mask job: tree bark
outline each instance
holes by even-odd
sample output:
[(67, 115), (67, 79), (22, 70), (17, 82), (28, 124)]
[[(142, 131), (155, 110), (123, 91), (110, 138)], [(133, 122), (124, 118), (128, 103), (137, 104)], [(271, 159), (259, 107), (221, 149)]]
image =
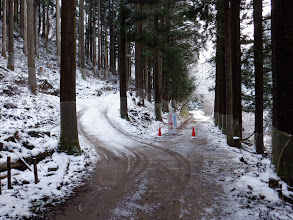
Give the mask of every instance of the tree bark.
[(93, 72), (95, 76), (97, 73), (97, 69), (96, 54), (96, 17), (95, 19), (96, 11), (96, 4), (95, 0), (93, 0), (93, 26), (92, 24), (93, 28), (92, 27), (93, 35)]
[(149, 57), (146, 56), (143, 61), (144, 71), (144, 77), (143, 81), (144, 83), (145, 97), (143, 98), (146, 98), (146, 96), (148, 89), (148, 80), (149, 76), (148, 67), (149, 69), (148, 65), (148, 61)]
[(24, 0), (20, 0), (20, 33), (22, 37), (24, 34)]
[[(109, 76), (109, 72), (108, 57), (108, 39), (107, 41), (108, 35), (108, 23), (106, 18), (105, 25), (105, 51), (104, 56), (105, 60), (104, 58), (105, 65), (104, 63), (105, 71), (105, 78), (108, 78)], [(106, 14), (106, 10), (105, 13), (105, 18), (107, 17)]]
[(127, 106), (127, 93), (126, 95), (127, 89), (127, 81), (126, 60), (126, 23), (125, 25), (126, 17), (126, 1), (122, 0), (120, 0), (120, 28), (119, 33), (120, 31), (119, 38), (119, 67), (120, 87), (120, 112), (121, 118), (128, 119)]
[(255, 78), (255, 135), (256, 153), (264, 153), (263, 136), (263, 40), (262, 35), (263, 31), (262, 22), (262, 1), (253, 0), (253, 10), (254, 32), (254, 56)]
[(151, 101), (151, 96), (152, 98), (151, 94), (152, 88), (153, 82), (152, 84), (153, 80), (152, 80), (153, 78), (151, 74), (151, 62), (152, 64), (151, 59), (151, 57), (149, 57), (148, 62), (148, 80), (147, 84), (148, 83), (147, 95), (147, 99), (150, 103)]
[(39, 49), (38, 34), (38, 23), (37, 25), (38, 21), (38, 6), (35, 0), (34, 2), (34, 27), (35, 41), (34, 39), (35, 47), (35, 53), (37, 58), (39, 58)]
[(79, 5), (80, 9), (79, 11), (80, 15), (79, 22), (80, 26), (79, 27), (79, 46), (80, 52), (79, 50), (80, 60), (80, 66), (83, 80), (84, 79), (86, 78), (85, 73), (85, 53), (84, 36), (84, 0), (79, 0)]
[(26, 55), (27, 53), (28, 48), (27, 41), (27, 0), (22, 0), (23, 2), (23, 42), (24, 40), (23, 47), (23, 51)]
[(273, 144), (272, 161), (280, 178), (286, 182), (291, 186), (293, 186), (293, 125), (293, 76), (292, 72), (293, 52), (293, 1), (289, 0), (272, 0), (272, 29), (273, 75), (273, 128), (274, 126), (273, 135)]
[(42, 31), (42, 37), (44, 37), (45, 39), (46, 33), (46, 6), (45, 2), (42, 2), (42, 13), (43, 17), (42, 22), (43, 20)]
[(100, 76), (101, 74), (101, 32), (100, 34), (101, 30), (100, 32), (101, 28), (101, 3), (100, 1), (102, 0), (98, 0), (98, 28), (97, 26), (98, 30), (98, 71)]
[(7, 68), (13, 71), (14, 71), (14, 36), (13, 32), (14, 28), (13, 23), (14, 25), (13, 12), (13, 0), (9, 0), (9, 5), (8, 3), (9, 9), (9, 13), (8, 30), (8, 51), (9, 49), (8, 58), (8, 63)]
[(89, 0), (89, 6), (88, 23), (89, 23), (88, 27), (89, 31), (89, 55), (88, 64), (93, 64), (93, 26), (92, 22), (93, 18), (93, 0)]
[[(138, 39), (136, 40), (135, 45), (135, 79), (136, 93), (136, 97), (140, 97), (143, 101), (144, 97), (143, 82), (143, 67), (142, 58), (143, 54), (141, 36), (142, 38), (142, 21), (140, 18), (137, 22), (136, 20), (136, 35)], [(138, 15), (142, 13), (142, 7), (140, 2), (137, 2), (136, 5), (136, 12)]]
[(38, 19), (38, 34), (42, 33), (41, 32), (42, 21), (41, 14), (41, 4), (38, 0), (37, 6), (38, 4), (38, 17), (37, 15)]
[(233, 137), (238, 137), (235, 142), (235, 146), (239, 148), (241, 147), (240, 141), (242, 138), (242, 116), (241, 93), (241, 66), (240, 43), (240, 0), (232, 0), (231, 3), (231, 34), (231, 40), (232, 48), (231, 46), (232, 67), (233, 101)]
[(60, 140), (58, 148), (59, 152), (66, 152), (67, 154), (80, 155), (81, 151), (79, 144), (78, 135), (77, 123), (76, 108), (76, 26), (76, 0), (62, 0), (61, 15), (61, 66), (60, 89), (60, 99), (61, 121), (61, 127)]
[(18, 0), (14, 0), (14, 29), (17, 30), (18, 30), (18, 22), (19, 18), (18, 13)]
[(116, 72), (115, 67), (115, 41), (114, 24), (114, 6), (113, 4), (114, 0), (109, 0), (109, 19), (110, 43), (110, 72), (114, 73)]
[(31, 92), (35, 94), (37, 91), (37, 83), (35, 67), (35, 59), (34, 40), (34, 1), (32, 0), (27, 0), (27, 20), (28, 28), (27, 26), (28, 48), (28, 85), (31, 91)]
[(222, 42), (223, 44), (223, 37), (224, 33), (220, 31), (223, 31), (222, 27), (224, 26), (222, 22), (223, 22), (223, 16), (224, 18), (223, 11), (223, 1), (216, 1), (216, 8), (217, 12), (216, 19), (216, 26), (217, 30), (216, 41), (216, 77), (215, 94), (214, 115), (215, 125), (222, 129), (222, 115), (220, 114), (220, 110), (223, 104), (222, 89), (222, 79), (221, 64), (221, 57), (225, 55), (223, 53), (222, 55), (221, 44)]
[(46, 10), (46, 27), (45, 42), (45, 46), (47, 53), (49, 49), (48, 48), (48, 41), (50, 28), (49, 15), (49, 0), (46, 1), (46, 7), (47, 5)]
[(7, 37), (7, 28), (6, 28), (7, 23), (6, 19), (7, 21), (7, 0), (3, 0), (3, 21), (2, 25), (3, 29), (2, 38), (2, 55), (3, 57), (7, 57), (6, 51), (7, 49), (7, 45), (6, 41)]
[[(56, 38), (57, 54), (57, 63), (59, 67), (61, 64), (61, 40), (60, 35), (61, 31), (60, 24), (60, 0), (56, 0)], [(81, 1), (83, 0), (79, 0)]]
[(220, 95), (221, 105), (219, 110), (220, 120), (219, 120), (221, 131), (222, 129), (223, 134), (227, 134), (227, 108), (226, 99), (227, 101), (226, 94), (226, 69), (225, 62), (226, 64), (225, 57), (225, 53), (226, 55), (225, 48), (225, 15), (224, 11), (225, 5), (223, 1), (220, 1), (220, 20), (219, 24), (220, 24), (219, 30), (220, 28), (219, 48), (219, 69), (221, 78), (219, 79), (221, 80)]
[[(89, 58), (89, 23), (87, 18), (86, 31), (85, 46), (85, 55), (88, 60)], [(85, 7), (88, 8), (88, 14), (89, 12), (89, 7)], [(85, 2), (86, 4), (86, 1)]]
[(227, 143), (230, 146), (236, 146), (234, 145), (233, 136), (233, 97), (232, 76), (232, 69), (231, 48), (231, 13), (230, 2), (229, 0), (225, 0), (225, 59), (226, 85), (226, 114), (227, 112), (226, 121)]
[[(160, 59), (158, 45), (156, 45), (154, 51), (154, 86), (155, 110), (156, 120), (161, 121), (162, 121), (162, 113), (161, 115), (162, 107), (162, 98), (160, 88), (161, 90), (160, 79)], [(155, 13), (154, 18), (154, 31), (157, 36), (159, 36), (158, 27), (158, 15), (159, 14)]]

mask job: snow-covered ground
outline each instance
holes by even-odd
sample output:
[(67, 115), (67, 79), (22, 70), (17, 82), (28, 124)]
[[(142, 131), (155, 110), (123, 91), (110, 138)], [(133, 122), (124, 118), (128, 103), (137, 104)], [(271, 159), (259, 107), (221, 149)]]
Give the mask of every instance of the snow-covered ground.
[[(13, 189), (7, 190), (7, 171), (0, 172), (1, 178), (2, 195), (0, 195), (0, 219), (10, 218), (15, 219), (40, 213), (46, 209), (47, 205), (59, 204), (72, 194), (73, 190), (81, 184), (83, 180), (89, 176), (99, 158), (93, 146), (80, 134), (79, 138), (81, 147), (83, 152), (81, 156), (77, 157), (56, 153), (60, 130), (59, 101), (58, 95), (60, 74), (56, 61), (55, 45), (50, 42), (48, 54), (44, 48), (44, 39), (40, 39), (40, 56), (36, 61), (36, 68), (39, 91), (37, 95), (32, 95), (27, 86), (28, 69), (27, 64), (27, 58), (22, 51), (22, 40), (15, 31), (15, 70), (11, 71), (7, 69), (8, 58), (0, 57), (0, 124), (0, 142), (4, 145), (0, 150), (0, 165), (6, 165), (7, 157), (11, 157), (12, 164), (20, 159), (27, 160), (45, 152), (51, 155), (38, 163), (38, 170), (39, 184), (34, 184), (34, 171), (12, 169), (12, 183)], [(159, 128), (162, 127), (162, 133), (166, 132), (167, 113), (163, 115), (165, 123), (155, 121), (153, 107), (151, 103), (146, 102), (145, 107), (136, 108), (135, 99), (129, 94), (128, 107), (133, 110), (129, 111), (130, 122), (125, 121), (119, 118), (119, 92), (117, 92), (117, 76), (113, 76), (111, 81), (101, 80), (93, 76), (90, 70), (87, 71), (87, 79), (83, 80), (78, 69), (77, 71), (77, 109), (78, 113), (91, 106), (90, 110), (79, 119), (80, 123), (87, 125), (87, 130), (94, 132), (104, 141), (111, 137), (111, 131), (103, 126), (103, 116), (95, 112), (95, 107), (101, 110), (107, 106), (111, 106), (110, 116), (114, 123), (118, 123), (131, 134), (148, 136), (149, 135), (156, 136)]]
[[(13, 189), (7, 190), (7, 178), (1, 179), (2, 195), (0, 195), (0, 219), (15, 219), (37, 215), (43, 211), (49, 206), (60, 203), (70, 196), (75, 188), (82, 184), (83, 180), (89, 177), (96, 163), (100, 158), (92, 145), (80, 134), (80, 144), (83, 151), (82, 155), (78, 157), (70, 156), (55, 152), (58, 143), (59, 133), (59, 99), (58, 95), (59, 83), (59, 69), (56, 64), (56, 54), (54, 45), (50, 44), (50, 54), (44, 50), (42, 38), (41, 42), (40, 57), (36, 62), (39, 91), (38, 95), (32, 95), (27, 87), (27, 58), (22, 52), (22, 42), (20, 37), (15, 42), (15, 71), (6, 70), (7, 58), (0, 57), (0, 142), (4, 144), (0, 152), (0, 165), (5, 164), (9, 155), (13, 163), (20, 158), (27, 158), (34, 157), (43, 152), (49, 152), (50, 156), (38, 163), (38, 169), (39, 183), (35, 184), (33, 172), (27, 169), (23, 171), (12, 169), (12, 183)], [(110, 143), (111, 138), (119, 139), (122, 145), (126, 141), (109, 127), (105, 127), (103, 121), (107, 117), (124, 132), (147, 139), (156, 137), (160, 127), (163, 135), (167, 132), (167, 114), (163, 114), (164, 122), (156, 122), (153, 111), (153, 104), (146, 102), (144, 107), (137, 107), (135, 96), (128, 93), (128, 104), (130, 121), (125, 121), (119, 117), (119, 94), (114, 75), (110, 81), (100, 80), (87, 70), (87, 80), (82, 79), (79, 70), (77, 70), (77, 108), (80, 124), (87, 133), (91, 133), (107, 144), (115, 153), (115, 149), (129, 153), (119, 145)], [(206, 121), (202, 125), (211, 143), (217, 147), (234, 152), (239, 155), (237, 162), (241, 165), (245, 164), (246, 169), (233, 170), (236, 178), (222, 179), (229, 184), (224, 189), (238, 204), (245, 207), (242, 212), (234, 211), (235, 217), (253, 219), (262, 219), (261, 211), (270, 209), (273, 216), (282, 219), (293, 219), (292, 206), (280, 200), (277, 191), (270, 188), (268, 184), (270, 178), (279, 180), (271, 166), (270, 159), (245, 151), (228, 147), (225, 138), (218, 129), (214, 127), (210, 116), (213, 103), (212, 92), (205, 90), (200, 97), (204, 104), (204, 110), (208, 110), (208, 117), (201, 111), (194, 112), (195, 120)], [(203, 67), (201, 74), (203, 83), (199, 85), (206, 89), (210, 86)], [(287, 185), (280, 181), (282, 185), (282, 193), (288, 196)], [(251, 213), (249, 206), (257, 207), (260, 213)], [(3, 178), (7, 173), (5, 171), (0, 173)], [(104, 108), (110, 108), (104, 115)], [(231, 212), (236, 208), (231, 205)], [(253, 201), (264, 201), (259, 204)], [(179, 118), (180, 123), (185, 119)]]

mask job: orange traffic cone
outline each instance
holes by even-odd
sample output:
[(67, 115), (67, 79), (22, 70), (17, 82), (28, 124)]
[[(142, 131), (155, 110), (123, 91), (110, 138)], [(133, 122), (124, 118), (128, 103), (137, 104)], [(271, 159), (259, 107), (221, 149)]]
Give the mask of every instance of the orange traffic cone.
[(158, 137), (159, 136), (161, 136), (161, 128), (159, 127)]
[(192, 137), (195, 137), (195, 131), (193, 126), (192, 133)]

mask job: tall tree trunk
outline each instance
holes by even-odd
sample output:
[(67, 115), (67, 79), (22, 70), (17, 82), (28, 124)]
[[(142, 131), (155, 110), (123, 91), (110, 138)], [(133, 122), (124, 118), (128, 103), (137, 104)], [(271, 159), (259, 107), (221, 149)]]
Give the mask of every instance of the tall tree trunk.
[[(89, 58), (89, 25), (88, 20), (87, 18), (86, 31), (85, 46), (85, 55), (88, 60)], [(88, 14), (89, 12), (89, 7), (85, 7), (88, 8)], [(86, 4), (86, 1), (85, 2)]]
[(9, 42), (8, 47), (9, 51), (8, 55), (8, 63), (7, 68), (13, 71), (14, 71), (14, 41), (13, 26), (14, 22), (13, 17), (13, 0), (9, 0), (9, 5), (8, 3), (9, 9), (9, 14), (8, 31), (8, 38), (9, 36), (8, 44)]
[(20, 0), (20, 33), (23, 38), (24, 30), (24, 0)]
[(91, 63), (92, 53), (92, 46), (91, 48), (92, 42), (91, 43), (92, 35), (92, 9), (93, 5), (92, 7), (92, 0), (89, 0), (89, 4), (88, 21), (88, 55), (87, 64), (90, 64)]
[(42, 33), (41, 32), (42, 19), (41, 16), (42, 18), (41, 11), (41, 4), (38, 0), (37, 6), (38, 4), (38, 34)]
[(148, 61), (149, 57), (145, 56), (143, 61), (144, 73), (144, 80), (143, 78), (144, 85), (145, 95), (144, 99), (145, 98), (147, 97), (148, 85), (148, 80), (149, 76), (148, 67), (149, 69), (148, 65)]
[[(116, 33), (116, 26), (114, 26), (114, 40), (113, 44), (114, 50), (113, 56), (114, 55), (113, 61), (114, 59), (113, 63), (114, 67), (113, 65), (114, 72), (115, 74), (117, 70), (118, 56), (119, 51), (118, 50), (118, 35)], [(114, 9), (114, 13), (113, 11), (114, 15), (112, 16), (114, 17), (116, 16), (116, 12)]]
[(92, 63), (93, 65), (93, 26), (92, 22), (93, 18), (93, 0), (89, 0), (89, 13), (88, 17), (89, 27), (88, 25), (89, 31), (89, 55), (88, 64)]
[(2, 26), (3, 30), (2, 37), (2, 55), (3, 57), (7, 57), (6, 50), (7, 50), (6, 46), (7, 46), (6, 40), (7, 36), (7, 27), (6, 29), (7, 25), (7, 0), (3, 0), (3, 21)]
[(233, 137), (239, 137), (235, 141), (235, 146), (239, 148), (241, 147), (242, 131), (242, 116), (241, 93), (241, 66), (240, 43), (240, 0), (232, 0), (231, 3), (231, 34), (231, 42), (232, 46), (231, 47), (232, 67), (233, 101)]
[(129, 84), (131, 83), (132, 79), (132, 62), (131, 58), (132, 54), (131, 51), (132, 53), (131, 46), (131, 42), (127, 42), (127, 50), (126, 54), (127, 64), (127, 89), (129, 89)]
[(121, 118), (128, 119), (127, 106), (127, 94), (126, 96), (127, 89), (127, 85), (126, 78), (127, 80), (126, 63), (126, 23), (125, 25), (126, 17), (126, 1), (122, 0), (120, 0), (120, 4), (119, 8), (120, 12), (120, 16), (119, 45), (119, 68), (120, 88), (120, 112)]
[(59, 67), (61, 64), (61, 40), (60, 35), (61, 31), (60, 24), (60, 0), (56, 0), (56, 36), (57, 52), (57, 63)]
[(84, 0), (79, 0), (79, 11), (80, 15), (79, 22), (80, 26), (79, 27), (79, 46), (80, 52), (79, 50), (80, 60), (80, 66), (83, 80), (84, 79), (86, 78), (85, 73), (85, 53), (84, 36)]
[(100, 34), (101, 26), (101, 3), (100, 1), (102, 0), (98, 0), (98, 70), (100, 77), (101, 75), (101, 32)]
[(105, 29), (104, 46), (104, 66), (105, 74), (105, 78), (108, 78), (109, 76), (109, 72), (108, 55), (108, 21), (107, 12), (107, 8), (111, 7), (108, 5), (107, 4), (108, 1), (105, 1), (104, 4), (104, 23)]
[(293, 185), (293, 127), (293, 76), (292, 72), (293, 54), (293, 1), (289, 0), (272, 0), (272, 31), (273, 65), (273, 92), (274, 97), (273, 102), (273, 144), (272, 161), (280, 178), (286, 182), (292, 187)]
[(227, 140), (227, 144), (230, 146), (234, 146), (233, 135), (233, 97), (232, 76), (232, 69), (231, 48), (231, 15), (230, 0), (225, 0), (225, 59), (226, 85), (226, 111), (227, 115), (226, 118)]
[(153, 78), (151, 74), (151, 62), (152, 64), (151, 59), (151, 57), (149, 57), (148, 62), (148, 82), (147, 82), (148, 84), (147, 89), (148, 87), (147, 92), (147, 99), (150, 103), (151, 101), (151, 94), (153, 82), (152, 84), (152, 78)]
[(46, 27), (45, 42), (45, 46), (47, 53), (48, 51), (48, 42), (50, 26), (49, 19), (49, 0), (46, 0), (46, 7), (47, 5), (46, 10)]
[(34, 40), (34, 1), (32, 0), (27, 0), (27, 24), (28, 24), (27, 28), (27, 32), (28, 42), (27, 41), (28, 47), (28, 85), (31, 91), (31, 92), (35, 94), (37, 90), (37, 83), (35, 67), (35, 59)]
[(254, 55), (255, 77), (255, 135), (256, 153), (264, 153), (263, 136), (263, 40), (262, 35), (263, 31), (262, 24), (262, 1), (254, 0), (253, 3), (253, 10), (254, 32)]
[[(155, 110), (156, 120), (161, 121), (162, 121), (162, 113), (161, 115), (162, 108), (162, 100), (161, 93), (160, 88), (161, 90), (160, 81), (160, 58), (159, 52), (158, 45), (156, 45), (154, 51), (154, 86)], [(158, 15), (159, 14), (155, 13), (154, 18), (154, 31), (157, 36), (159, 36), (158, 29)]]
[[(167, 73), (164, 69), (164, 62), (162, 62), (162, 82), (163, 90), (162, 99), (163, 97), (162, 103), (163, 101), (162, 111), (166, 113), (167, 112), (169, 112), (169, 88), (168, 86), (169, 82), (169, 78), (168, 71)], [(169, 33), (171, 24), (170, 23), (170, 13), (167, 13), (166, 18), (163, 18), (162, 21), (162, 29), (166, 29)], [(166, 33), (163, 37), (165, 43), (170, 44), (170, 42), (169, 38), (167, 34)], [(164, 60), (163, 55), (164, 57), (164, 52), (162, 55), (162, 60)], [(167, 8), (169, 8), (169, 5), (167, 5)]]
[(96, 57), (96, 17), (95, 19), (96, 12), (96, 4), (95, 0), (93, 0), (93, 23), (92, 27), (93, 25), (92, 31), (93, 29), (93, 72), (95, 76), (97, 73)]
[(27, 0), (22, 0), (23, 2), (23, 43), (24, 41), (23, 46), (23, 51), (26, 55), (27, 53), (28, 48), (27, 41)]
[(34, 27), (35, 41), (34, 39), (35, 47), (35, 53), (37, 57), (38, 59), (39, 57), (39, 49), (38, 34), (38, 23), (37, 25), (38, 21), (38, 6), (35, 0), (34, 3)]
[[(162, 96), (163, 100), (162, 99), (163, 104), (162, 107), (162, 111), (166, 113), (169, 112), (169, 98), (168, 81), (168, 74), (163, 69), (162, 74), (162, 80), (163, 92)], [(164, 66), (164, 63), (163, 64)]]
[[(140, 97), (142, 99), (142, 103), (144, 98), (143, 81), (143, 66), (142, 59), (143, 53), (141, 37), (142, 37), (142, 21), (140, 18), (137, 22), (136, 20), (136, 34), (138, 38), (138, 39), (135, 43), (135, 79), (136, 93), (136, 97)], [(137, 2), (136, 5), (136, 12), (137, 14), (141, 14), (142, 12), (142, 7), (140, 2)]]
[(104, 73), (105, 66), (104, 63), (105, 65), (104, 60), (105, 62), (104, 55), (104, 41), (105, 43), (104, 38), (103, 32), (104, 30), (103, 31), (104, 25), (104, 17), (102, 11), (102, 9), (104, 6), (103, 2), (101, 2), (101, 18), (100, 23), (101, 21), (100, 26), (100, 33), (101, 39), (100, 37), (101, 53), (101, 68)]
[(81, 154), (81, 150), (79, 145), (77, 124), (76, 107), (76, 26), (76, 0), (62, 0), (61, 15), (61, 66), (60, 89), (60, 100), (61, 122), (61, 129), (59, 146), (58, 147), (59, 151), (69, 154), (77, 155)]
[(225, 11), (225, 6), (224, 1), (217, 1), (218, 12), (217, 17), (217, 36), (218, 40), (217, 51), (217, 73), (219, 76), (219, 108), (219, 127), (225, 135), (226, 133), (226, 122), (227, 118), (226, 109), (226, 82), (225, 61)]
[[(105, 78), (108, 78), (109, 76), (109, 72), (108, 57), (108, 42), (107, 38), (108, 34), (107, 25), (107, 21), (106, 19), (105, 26), (105, 54), (104, 52), (105, 56), (104, 54), (105, 60)], [(105, 11), (105, 18), (106, 16), (106, 9)]]
[(42, 29), (42, 37), (44, 37), (45, 39), (46, 33), (46, 3), (44, 2), (42, 2), (42, 13), (43, 17), (42, 22), (43, 20)]
[(217, 127), (218, 125), (221, 130), (222, 126), (220, 113), (221, 103), (222, 105), (221, 94), (222, 84), (221, 78), (221, 71), (220, 67), (221, 61), (221, 49), (220, 45), (221, 39), (221, 29), (221, 14), (223, 17), (223, 8), (220, 7), (222, 2), (223, 5), (223, 1), (216, 1), (216, 8), (217, 12), (216, 19), (216, 38), (216, 78), (215, 93), (214, 112), (214, 116), (215, 124)]
[(14, 0), (14, 29), (17, 30), (18, 28), (18, 18), (19, 20), (18, 11), (18, 0)]
[(110, 72), (114, 73), (116, 72), (115, 67), (115, 41), (114, 24), (114, 6), (113, 4), (114, 0), (109, 0), (109, 19), (110, 43)]

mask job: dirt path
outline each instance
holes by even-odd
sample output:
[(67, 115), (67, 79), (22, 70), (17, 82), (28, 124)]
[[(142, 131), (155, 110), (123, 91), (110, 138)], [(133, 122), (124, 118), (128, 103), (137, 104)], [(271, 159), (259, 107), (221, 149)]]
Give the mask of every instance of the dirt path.
[[(91, 179), (87, 181), (85, 185), (79, 188), (75, 195), (69, 201), (46, 214), (47, 219), (145, 219), (212, 219), (223, 215), (225, 196), (220, 185), (221, 177), (224, 172), (227, 177), (231, 170), (233, 154), (208, 146), (208, 141), (201, 133), (200, 127), (202, 122), (191, 122), (175, 136), (166, 136), (152, 140), (145, 140), (125, 134), (107, 119), (108, 124), (130, 140), (129, 146), (123, 146), (129, 152), (115, 152), (103, 145), (100, 140), (86, 132), (82, 124), (78, 124), (82, 135), (95, 145), (101, 159), (98, 163)], [(196, 127), (196, 132), (199, 136), (198, 140), (190, 138), (192, 125)], [(103, 113), (107, 118), (106, 109)], [(113, 142), (118, 141), (113, 138)]]

